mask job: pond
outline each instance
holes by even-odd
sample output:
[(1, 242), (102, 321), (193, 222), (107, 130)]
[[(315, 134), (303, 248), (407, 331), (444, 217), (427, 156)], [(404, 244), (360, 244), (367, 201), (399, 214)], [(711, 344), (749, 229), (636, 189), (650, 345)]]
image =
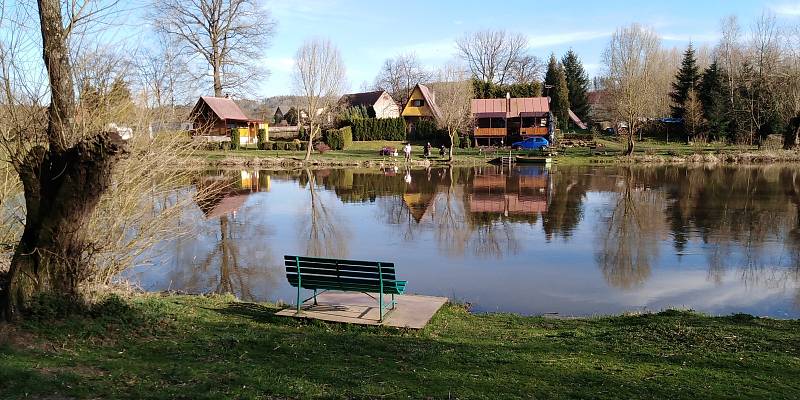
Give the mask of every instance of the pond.
[(165, 238), (139, 265), (127, 271), (124, 276), (148, 291), (174, 290), (196, 293), (232, 293), (245, 300), (293, 302), (294, 290), (286, 281), (282, 256), (295, 254), (394, 262), (410, 293), (445, 296), (468, 304), (477, 312), (511, 312), (530, 315), (586, 315), (659, 310), (671, 307), (692, 309), (713, 314), (746, 313), (783, 318), (800, 318), (800, 174), (796, 165), (758, 167), (640, 166), (519, 166), (512, 169), (492, 166), (418, 169), (328, 169), (285, 171), (236, 170), (198, 172), (186, 197), (198, 187), (223, 184), (225, 188), (208, 201), (193, 205), (180, 220), (194, 232), (178, 239)]

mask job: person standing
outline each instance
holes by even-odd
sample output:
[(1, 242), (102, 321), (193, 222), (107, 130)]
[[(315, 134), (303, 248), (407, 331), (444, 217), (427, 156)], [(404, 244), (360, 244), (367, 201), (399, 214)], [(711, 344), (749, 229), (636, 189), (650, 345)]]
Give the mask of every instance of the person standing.
[(412, 149), (410, 143), (406, 143), (403, 149), (405, 156), (405, 161), (408, 162), (411, 160), (411, 153)]
[(424, 157), (426, 158), (430, 157), (431, 145), (429, 142), (425, 144), (424, 151)]

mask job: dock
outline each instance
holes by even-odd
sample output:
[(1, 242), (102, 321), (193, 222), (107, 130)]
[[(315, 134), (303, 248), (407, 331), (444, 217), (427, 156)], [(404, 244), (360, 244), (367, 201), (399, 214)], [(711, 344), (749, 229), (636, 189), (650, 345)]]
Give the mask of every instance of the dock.
[(395, 309), (385, 316), (383, 323), (379, 321), (379, 312), (376, 300), (362, 293), (344, 292), (326, 292), (317, 296), (317, 304), (313, 305), (313, 300), (308, 300), (302, 304), (300, 315), (293, 307), (278, 311), (276, 315), (289, 317), (315, 319), (325, 321), (364, 325), (385, 326), (398, 328), (419, 329), (424, 328), (436, 312), (449, 300), (445, 297), (441, 297), (417, 295), (402, 295), (396, 296), (397, 305)]

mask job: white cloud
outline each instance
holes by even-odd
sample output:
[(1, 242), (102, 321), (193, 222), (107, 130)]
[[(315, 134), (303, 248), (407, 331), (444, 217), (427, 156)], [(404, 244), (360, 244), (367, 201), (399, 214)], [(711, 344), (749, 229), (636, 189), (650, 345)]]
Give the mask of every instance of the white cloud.
[(775, 5), (769, 7), (777, 14), (789, 16), (800, 16), (800, 2), (795, 2), (793, 3), (787, 3)]

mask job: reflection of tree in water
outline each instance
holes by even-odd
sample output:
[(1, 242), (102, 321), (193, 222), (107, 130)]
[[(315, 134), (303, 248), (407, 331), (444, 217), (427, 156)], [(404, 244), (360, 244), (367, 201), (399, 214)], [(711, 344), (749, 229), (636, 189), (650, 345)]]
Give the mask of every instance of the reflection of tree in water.
[(338, 219), (332, 209), (321, 199), (317, 189), (317, 177), (325, 177), (331, 173), (327, 170), (319, 170), (313, 171), (305, 169), (305, 180), (308, 184), (309, 200), (308, 206), (309, 218), (307, 222), (302, 224), (301, 239), (305, 244), (305, 255), (321, 257), (345, 258), (349, 252), (346, 230), (342, 220)]
[(583, 217), (583, 201), (590, 187), (591, 181), (590, 171), (585, 167), (560, 167), (551, 174), (553, 183), (551, 197), (547, 211), (543, 217), (543, 227), (547, 241), (557, 234), (566, 239), (570, 238), (574, 229), (578, 226)]
[[(213, 235), (215, 243), (205, 256), (199, 258), (188, 283), (188, 287), (198, 287), (202, 285), (198, 280), (206, 273), (218, 267), (218, 281), (210, 282), (211, 291), (218, 294), (231, 293), (245, 300), (257, 300), (252, 290), (255, 280), (275, 281), (274, 271), (268, 266), (275, 265), (274, 256), (270, 248), (265, 245), (266, 241), (267, 231), (255, 218), (248, 219), (247, 216), (256, 215), (258, 211), (244, 204), (250, 193), (269, 190), (269, 176), (265, 173), (242, 171), (225, 171), (219, 173), (205, 176), (196, 182), (197, 187), (210, 191), (210, 195), (202, 199), (197, 199), (198, 205), (209, 221), (218, 221), (205, 232), (199, 232), (204, 236)], [(245, 217), (237, 218), (237, 214)]]
[(634, 173), (630, 170), (622, 170), (624, 176), (619, 183), (620, 187), (610, 213), (600, 225), (607, 227), (598, 230), (595, 259), (606, 280), (612, 286), (624, 289), (636, 287), (644, 283), (651, 273), (651, 262), (658, 256), (658, 242), (655, 237), (657, 232), (662, 228), (658, 215), (663, 209), (663, 201), (659, 193), (634, 186)]

